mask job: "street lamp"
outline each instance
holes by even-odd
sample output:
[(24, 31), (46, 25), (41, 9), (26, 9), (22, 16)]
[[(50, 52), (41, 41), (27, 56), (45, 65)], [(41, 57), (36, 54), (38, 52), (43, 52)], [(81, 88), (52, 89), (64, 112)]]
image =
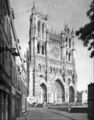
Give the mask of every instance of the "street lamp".
[(5, 51), (9, 51), (13, 56), (19, 56), (19, 54), (20, 53), (16, 52), (16, 48), (12, 48), (4, 47), (0, 47), (0, 54)]

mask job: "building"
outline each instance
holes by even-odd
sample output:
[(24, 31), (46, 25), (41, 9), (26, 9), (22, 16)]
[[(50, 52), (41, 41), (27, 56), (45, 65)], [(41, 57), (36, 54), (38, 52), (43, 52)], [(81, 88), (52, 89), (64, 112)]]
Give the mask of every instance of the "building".
[[(27, 85), (27, 73), (24, 67), (23, 61), (21, 56), (20, 51), (19, 41), (17, 37), (15, 28), (14, 23), (14, 18), (15, 18), (14, 14), (13, 9), (12, 10), (10, 4), (9, 0), (0, 0), (0, 120), (14, 120), (18, 117), (21, 116), (22, 112), (24, 112), (26, 109), (26, 100), (28, 88)], [(19, 63), (21, 64), (18, 64), (18, 58), (20, 62)], [(21, 68), (21, 71), (18, 69)]]
[(80, 92), (77, 91), (77, 98), (76, 102), (82, 104), (82, 91)]
[(88, 118), (89, 120), (93, 120), (94, 118), (94, 82), (89, 84), (88, 85)]
[(86, 104), (88, 103), (88, 90), (84, 90), (79, 92), (77, 90), (77, 102), (76, 100), (77, 103)]
[[(10, 23), (10, 16), (11, 14), (9, 2), (8, 0), (0, 0), (0, 120), (10, 120), (11, 116), (11, 105), (12, 95), (13, 95), (11, 91), (12, 80), (11, 79), (11, 63), (12, 59), (9, 59), (12, 57), (12, 53), (7, 50), (11, 45), (11, 39), (9, 38), (11, 38), (10, 34), (11, 36)], [(14, 83), (14, 78), (13, 81)], [(14, 93), (15, 95), (15, 90)], [(14, 109), (13, 110), (14, 112)]]
[(28, 86), (27, 75), (27, 71), (24, 64), (24, 60), (22, 59), (21, 54), (20, 56), (16, 58), (16, 117), (20, 117), (22, 114), (23, 113), (27, 111), (27, 98), (28, 92), (27, 94), (28, 90)]
[(83, 104), (87, 104), (88, 102), (88, 90), (84, 90), (83, 92), (82, 90), (82, 102)]
[(29, 40), (29, 96), (37, 98), (38, 102), (41, 103), (45, 102), (50, 103), (54, 103), (71, 102), (75, 102), (76, 91), (77, 77), (76, 71), (75, 68), (74, 49), (74, 34), (73, 30), (70, 30), (66, 24), (64, 29), (65, 30), (58, 34), (55, 32), (50, 31), (48, 16), (46, 15), (41, 14), (40, 12), (36, 10), (35, 6), (33, 5), (32, 11), (30, 17), (30, 21)]

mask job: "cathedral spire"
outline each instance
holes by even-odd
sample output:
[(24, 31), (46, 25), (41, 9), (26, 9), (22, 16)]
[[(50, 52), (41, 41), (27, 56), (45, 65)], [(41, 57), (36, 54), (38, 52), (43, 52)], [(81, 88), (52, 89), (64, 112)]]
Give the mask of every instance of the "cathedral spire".
[(32, 12), (31, 10), (32, 14), (35, 13), (36, 10), (35, 5), (35, 1), (33, 1), (33, 3)]
[(74, 30), (72, 26), (72, 34), (74, 34)]
[(64, 31), (68, 33), (69, 33), (70, 29), (69, 30), (68, 24), (65, 23)]
[(31, 9), (35, 9), (35, 1), (33, 1), (33, 8)]

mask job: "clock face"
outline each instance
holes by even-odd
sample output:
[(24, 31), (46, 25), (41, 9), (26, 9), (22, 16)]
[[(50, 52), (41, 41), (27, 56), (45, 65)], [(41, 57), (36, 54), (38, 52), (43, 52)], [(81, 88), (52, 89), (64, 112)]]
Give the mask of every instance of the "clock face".
[(50, 51), (51, 57), (58, 58), (59, 56), (59, 49), (56, 47), (52, 47)]

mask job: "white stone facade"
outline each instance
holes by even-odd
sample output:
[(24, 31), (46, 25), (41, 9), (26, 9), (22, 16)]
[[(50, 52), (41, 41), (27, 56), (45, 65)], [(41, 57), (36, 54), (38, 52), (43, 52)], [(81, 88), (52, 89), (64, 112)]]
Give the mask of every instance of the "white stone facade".
[(32, 12), (30, 18), (30, 22), (29, 41), (29, 96), (33, 96), (37, 97), (39, 103), (47, 102), (50, 103), (54, 103), (71, 102), (75, 102), (76, 91), (77, 77), (75, 69), (75, 65), (73, 53), (74, 51), (74, 38), (73, 31), (70, 31), (68, 27), (65, 24), (65, 30), (59, 34), (50, 31), (49, 20), (48, 22), (47, 16), (42, 15), (42, 14), (37, 11), (36, 10), (34, 6), (33, 5)]

